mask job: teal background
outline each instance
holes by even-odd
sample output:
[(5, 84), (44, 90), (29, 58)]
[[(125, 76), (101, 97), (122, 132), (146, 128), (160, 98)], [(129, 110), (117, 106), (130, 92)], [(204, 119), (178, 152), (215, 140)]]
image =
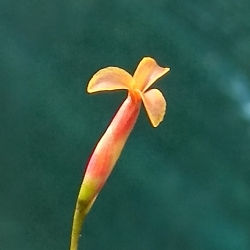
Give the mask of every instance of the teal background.
[(151, 127), (143, 110), (118, 163), (88, 217), (81, 237), (79, 250), (113, 249), (126, 250), (146, 249), (175, 250), (250, 250), (250, 66), (250, 2), (246, 0), (233, 1), (161, 0), (150, 1), (144, 0), (105, 1), (101, 0), (49, 1), (27, 1), (0, 0), (0, 249), (11, 250), (54, 250), (69, 249), (69, 241), (73, 212), (85, 165), (94, 146), (107, 126), (111, 118), (125, 97), (125, 92), (103, 93), (92, 95), (86, 94), (86, 86), (91, 76), (99, 69), (111, 65), (121, 67), (132, 73), (142, 57), (150, 56), (156, 59), (160, 65), (171, 67), (171, 72), (156, 83), (167, 98), (168, 110), (164, 122), (156, 129)]

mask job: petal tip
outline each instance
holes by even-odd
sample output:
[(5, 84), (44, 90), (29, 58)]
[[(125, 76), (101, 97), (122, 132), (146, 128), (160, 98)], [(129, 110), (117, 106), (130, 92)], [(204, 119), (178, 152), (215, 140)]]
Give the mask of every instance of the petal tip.
[(87, 92), (90, 93), (104, 91), (109, 91), (123, 89), (130, 89), (132, 84), (132, 76), (124, 70), (120, 68), (116, 67), (106, 67), (96, 72), (90, 80), (87, 87)]
[(170, 69), (171, 68), (166, 67), (162, 67), (158, 65), (158, 64), (153, 58), (149, 57), (144, 57), (139, 63), (137, 67), (133, 76), (133, 77), (135, 81), (135, 87), (139, 89), (143, 92), (144, 92), (158, 79), (167, 73)]
[(166, 110), (167, 104), (165, 99), (161, 92), (157, 89), (152, 89), (142, 94), (142, 97), (144, 105), (150, 121), (153, 126), (153, 127), (157, 127), (161, 121), (163, 121)]

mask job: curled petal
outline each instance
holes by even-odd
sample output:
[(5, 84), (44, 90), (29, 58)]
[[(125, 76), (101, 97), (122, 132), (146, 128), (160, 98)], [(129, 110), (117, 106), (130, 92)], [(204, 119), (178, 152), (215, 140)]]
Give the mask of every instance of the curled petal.
[(166, 102), (164, 97), (161, 92), (157, 89), (152, 89), (142, 94), (141, 94), (143, 102), (145, 108), (149, 118), (151, 122), (154, 127), (157, 127), (162, 120), (163, 120), (166, 110)]
[(122, 69), (117, 67), (109, 67), (102, 69), (95, 73), (91, 79), (88, 84), (87, 91), (89, 93), (97, 92), (102, 91), (108, 91), (122, 89), (131, 89), (133, 85), (133, 79), (131, 75), (129, 73)]
[(165, 74), (171, 69), (169, 68), (165, 68), (161, 67), (157, 64), (155, 60), (149, 57), (144, 57), (140, 62), (133, 76), (135, 84), (135, 88), (139, 89), (141, 92), (145, 92), (156, 80)]

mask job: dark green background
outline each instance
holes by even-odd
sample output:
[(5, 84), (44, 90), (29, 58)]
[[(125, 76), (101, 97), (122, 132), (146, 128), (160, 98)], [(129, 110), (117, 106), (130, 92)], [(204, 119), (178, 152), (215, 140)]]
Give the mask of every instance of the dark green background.
[(68, 249), (74, 207), (85, 164), (95, 144), (105, 129), (114, 113), (125, 97), (125, 92), (119, 92), (90, 95), (86, 94), (86, 86), (91, 76), (100, 68), (112, 65), (121, 67), (132, 73), (140, 59), (145, 56), (152, 56), (163, 66), (171, 66), (171, 72), (154, 85), (161, 89), (168, 101), (168, 111), (164, 121), (157, 129), (151, 127), (143, 110), (118, 163), (87, 219), (82, 235), (79, 249), (98, 250), (116, 249), (121, 250), (155, 249), (168, 250), (250, 250), (250, 43), (250, 0), (202, 0), (149, 1), (145, 0), (109, 1), (99, 0), (47, 1), (28, 0), (24, 1), (0, 0), (0, 6), (0, 249), (11, 250), (57, 250)]

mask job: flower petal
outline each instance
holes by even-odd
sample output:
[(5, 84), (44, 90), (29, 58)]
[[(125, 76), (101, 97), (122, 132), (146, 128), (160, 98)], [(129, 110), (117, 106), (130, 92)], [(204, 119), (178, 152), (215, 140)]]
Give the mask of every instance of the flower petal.
[(165, 74), (171, 69), (169, 68), (165, 68), (161, 67), (157, 64), (155, 60), (149, 57), (144, 57), (140, 62), (134, 74), (133, 79), (134, 77), (135, 87), (133, 88), (136, 88), (140, 90), (142, 92), (146, 91), (156, 80)]
[(129, 73), (122, 69), (117, 67), (109, 67), (102, 69), (95, 73), (91, 79), (88, 84), (87, 91), (87, 92), (91, 93), (101, 91), (108, 91), (122, 89), (131, 89), (133, 85), (133, 79), (131, 75)]
[(153, 89), (141, 94), (143, 102), (145, 108), (149, 118), (151, 122), (154, 127), (157, 127), (162, 120), (163, 120), (166, 110), (166, 105), (167, 105), (164, 97), (161, 92), (157, 89)]

